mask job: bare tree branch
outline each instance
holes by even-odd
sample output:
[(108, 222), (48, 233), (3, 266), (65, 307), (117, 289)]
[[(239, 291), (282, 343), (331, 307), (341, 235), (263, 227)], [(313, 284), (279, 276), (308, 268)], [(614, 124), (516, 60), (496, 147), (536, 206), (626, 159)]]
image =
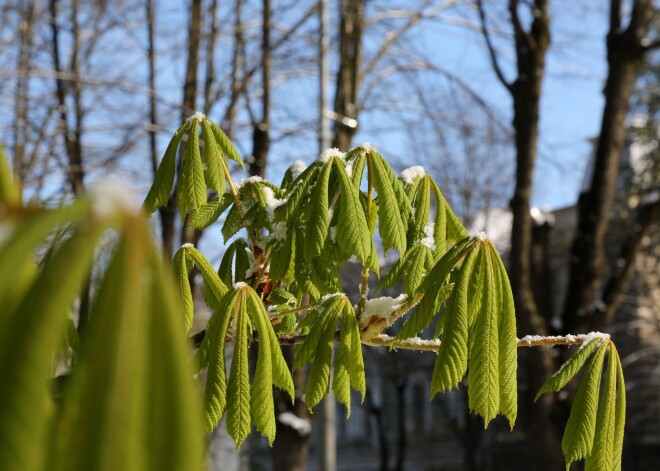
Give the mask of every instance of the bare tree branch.
[(493, 45), (489, 31), (487, 27), (485, 9), (484, 11), (482, 0), (476, 0), (481, 26), (481, 31), (486, 43), (492, 66), (498, 79), (507, 90), (511, 91), (512, 84), (506, 80), (498, 61), (497, 55)]

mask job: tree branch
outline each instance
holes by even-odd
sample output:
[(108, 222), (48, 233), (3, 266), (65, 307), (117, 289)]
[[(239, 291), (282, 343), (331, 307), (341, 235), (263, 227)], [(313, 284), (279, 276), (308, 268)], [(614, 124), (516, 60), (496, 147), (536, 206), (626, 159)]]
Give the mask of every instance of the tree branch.
[(482, 0), (476, 0), (481, 26), (481, 31), (486, 43), (492, 65), (497, 77), (504, 87), (511, 92), (512, 90), (512, 84), (506, 80), (498, 61), (498, 59), (487, 27), (485, 11), (483, 7)]

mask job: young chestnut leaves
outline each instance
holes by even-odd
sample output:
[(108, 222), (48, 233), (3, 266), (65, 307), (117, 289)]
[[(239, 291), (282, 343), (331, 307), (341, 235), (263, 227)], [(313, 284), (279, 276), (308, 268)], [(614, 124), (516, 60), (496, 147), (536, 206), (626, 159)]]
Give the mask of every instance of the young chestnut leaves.
[[(367, 143), (345, 154), (331, 148), (307, 167), (298, 161), (286, 173), (279, 188), (256, 176), (233, 184), (226, 159), (241, 160), (232, 145), (213, 123), (197, 115), (175, 133), (144, 206), (149, 212), (168, 201), (173, 184), (176, 150), (185, 133), (189, 134), (176, 192), (179, 207), (192, 227), (206, 228), (226, 212), (222, 232), (225, 242), (230, 242), (217, 274), (193, 247), (183, 247), (174, 258), (175, 270), (187, 325), (191, 324), (193, 303), (187, 278), (194, 263), (202, 270), (207, 303), (214, 310), (198, 355), (200, 367), (208, 367), (205, 400), (208, 429), (215, 428), (226, 409), (228, 430), (238, 446), (248, 434), (252, 423), (272, 442), (275, 429), (270, 386), (275, 385), (293, 393), (290, 373), (280, 354), (277, 334), (296, 337), (295, 366), (311, 364), (305, 400), (311, 410), (331, 388), (350, 415), (350, 389), (356, 389), (364, 398), (365, 386), (361, 341), (370, 342), (401, 317), (406, 317), (391, 345), (436, 343), (438, 352), (431, 381), (431, 395), (450, 390), (467, 379), (469, 408), (484, 418), (486, 425), (499, 414), (505, 416), (513, 428), (517, 414), (517, 337), (513, 297), (504, 265), (492, 243), (484, 236), (470, 237), (452, 210), (435, 181), (420, 166), (404, 170), (398, 178), (386, 160)], [(594, 351), (569, 420), (563, 446), (567, 462), (587, 457), (587, 469), (620, 469), (625, 398), (620, 362), (611, 342), (600, 404), (596, 409), (605, 354), (603, 344), (587, 343), (538, 393), (560, 390)], [(380, 242), (385, 253), (394, 249), (400, 257), (379, 284), (378, 289), (393, 287), (402, 281), (402, 297), (367, 299), (370, 287), (365, 283), (356, 307), (347, 299), (340, 276), (341, 264), (353, 257), (363, 266), (363, 281), (367, 284), (369, 271), (380, 277), (376, 242)], [(247, 344), (259, 340), (259, 358), (251, 385), (247, 365)], [(235, 340), (229, 381), (225, 369), (225, 342)], [(434, 340), (421, 341), (416, 335), (429, 329)], [(201, 124), (204, 146), (199, 147), (197, 124)], [(218, 198), (206, 201), (207, 189), (218, 193)], [(387, 306), (386, 312), (373, 312), (374, 306)], [(331, 378), (332, 353), (335, 343), (334, 374)], [(303, 297), (311, 303), (305, 315)]]

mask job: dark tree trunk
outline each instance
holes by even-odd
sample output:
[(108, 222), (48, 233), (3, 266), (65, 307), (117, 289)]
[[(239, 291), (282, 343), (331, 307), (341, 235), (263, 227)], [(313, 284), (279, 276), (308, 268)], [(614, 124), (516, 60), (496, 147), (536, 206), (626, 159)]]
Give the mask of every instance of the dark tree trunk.
[[(305, 471), (309, 450), (309, 443), (311, 432), (307, 433), (301, 428), (297, 429), (278, 419), (276, 423), (276, 438), (273, 445), (273, 463), (275, 471)], [(293, 405), (287, 394), (279, 390), (275, 390), (275, 397), (276, 419), (282, 412), (288, 412), (293, 414), (301, 420), (311, 424), (310, 415), (305, 402), (298, 397)], [(307, 377), (305, 368), (293, 370), (293, 377), (295, 390), (300, 393), (305, 390)], [(293, 346), (283, 346), (282, 350), (285, 358), (291, 368), (293, 364)]]
[(627, 287), (627, 283), (610, 283), (610, 290), (616, 288), (619, 293), (609, 293), (608, 302), (617, 304), (599, 310), (603, 300), (601, 293), (605, 264), (605, 237), (608, 227), (620, 160), (622, 154), (626, 129), (625, 120), (636, 79), (647, 48), (645, 43), (654, 13), (653, 0), (633, 0), (630, 19), (627, 28), (622, 27), (622, 0), (611, 0), (610, 27), (607, 38), (608, 74), (604, 90), (605, 102), (598, 141), (593, 161), (590, 187), (580, 195), (578, 203), (578, 225), (572, 249), (569, 282), (563, 316), (563, 330), (575, 332), (596, 328), (601, 329), (610, 321), (621, 297)]
[(344, 151), (349, 149), (353, 137), (357, 130), (357, 119), (359, 111), (358, 104), (358, 95), (362, 77), (360, 69), (362, 58), (362, 36), (364, 25), (364, 0), (340, 0), (340, 30), (339, 35), (340, 63), (337, 75), (334, 109), (336, 116), (333, 129), (332, 146)]

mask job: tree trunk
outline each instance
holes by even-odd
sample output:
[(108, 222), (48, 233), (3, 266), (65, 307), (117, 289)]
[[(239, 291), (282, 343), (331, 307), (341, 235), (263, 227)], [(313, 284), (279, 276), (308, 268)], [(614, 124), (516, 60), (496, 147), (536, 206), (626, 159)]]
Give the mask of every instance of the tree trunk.
[(357, 130), (358, 104), (358, 95), (362, 77), (360, 69), (362, 49), (362, 34), (364, 26), (364, 0), (340, 0), (340, 63), (337, 77), (334, 109), (336, 116), (333, 131), (332, 146), (344, 151), (349, 149), (353, 137)]
[[(578, 226), (572, 248), (569, 281), (563, 316), (563, 330), (576, 333), (588, 329), (605, 327), (608, 316), (603, 315), (606, 310), (599, 309), (605, 262), (605, 235), (607, 231), (626, 129), (625, 122), (633, 89), (645, 52), (645, 37), (649, 30), (654, 12), (652, 0), (633, 0), (628, 28), (622, 29), (622, 6), (620, 0), (611, 0), (610, 27), (607, 39), (608, 74), (604, 90), (605, 102), (599, 137), (593, 161), (590, 188), (581, 194), (578, 203)], [(620, 296), (611, 296), (611, 300), (620, 299)]]

